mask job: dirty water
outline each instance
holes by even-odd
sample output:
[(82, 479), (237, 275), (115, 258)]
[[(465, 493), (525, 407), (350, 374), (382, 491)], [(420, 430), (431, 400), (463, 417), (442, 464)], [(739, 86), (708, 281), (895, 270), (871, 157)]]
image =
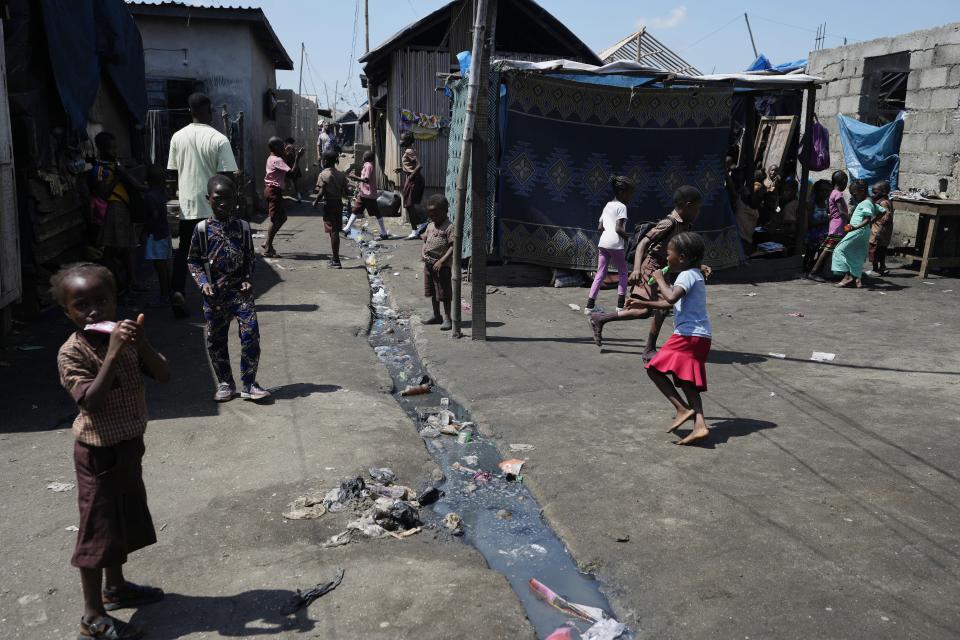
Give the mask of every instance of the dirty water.
[[(580, 571), (562, 542), (542, 517), (539, 505), (523, 483), (523, 470), (518, 481), (507, 481), (497, 464), (507, 458), (529, 458), (532, 463), (531, 473), (536, 473), (536, 450), (523, 452), (498, 451), (497, 444), (474, 427), (472, 441), (462, 444), (455, 436), (424, 437), (425, 446), (445, 475), (445, 482), (437, 485), (446, 495), (431, 506), (439, 527), (447, 514), (456, 512), (463, 520), (463, 540), (481, 553), (490, 567), (504, 575), (519, 598), (539, 638), (545, 638), (560, 627), (569, 624), (582, 634), (593, 623), (577, 619), (556, 609), (534, 595), (528, 584), (531, 578), (535, 578), (570, 602), (600, 608), (612, 617), (612, 611), (595, 578)], [(378, 273), (388, 269), (389, 256), (382, 243), (375, 242), (365, 230), (359, 229), (350, 236), (360, 244), (371, 287), (372, 322), (369, 335), (370, 344), (386, 367), (394, 383), (394, 397), (420, 432), (425, 426), (424, 415), (437, 412), (442, 406), (454, 414), (458, 422), (471, 422), (469, 412), (453, 400), (435, 380), (431, 392), (403, 398), (400, 393), (405, 387), (417, 384), (421, 376), (428, 375), (410, 337), (409, 320), (398, 316), (391, 304), (390, 295)], [(489, 471), (489, 479), (475, 477), (474, 471)], [(633, 638), (629, 632), (621, 638)]]

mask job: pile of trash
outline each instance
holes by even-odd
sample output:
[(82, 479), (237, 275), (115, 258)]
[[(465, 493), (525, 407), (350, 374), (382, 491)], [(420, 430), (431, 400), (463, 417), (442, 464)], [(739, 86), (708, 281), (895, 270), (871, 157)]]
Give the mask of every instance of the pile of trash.
[(402, 539), (419, 533), (422, 529), (419, 509), (438, 500), (444, 493), (436, 487), (430, 485), (418, 492), (409, 487), (397, 483), (397, 476), (391, 469), (384, 467), (368, 469), (369, 481), (360, 476), (343, 480), (339, 486), (329, 491), (322, 500), (322, 507), (331, 514), (351, 510), (357, 517), (348, 523), (346, 529), (328, 539), (322, 546), (333, 547), (347, 544), (361, 537), (377, 538), (390, 537)]
[(459, 422), (453, 412), (446, 408), (442, 407), (427, 407), (418, 409), (418, 415), (420, 426), (419, 434), (424, 438), (431, 439), (446, 435), (457, 437), (460, 442), (465, 444), (471, 442), (474, 436), (475, 426), (473, 422)]
[[(623, 624), (608, 616), (605, 611), (599, 608), (572, 602), (561, 596), (536, 579), (531, 578), (528, 583), (531, 590), (537, 597), (558, 610), (574, 618), (592, 623), (592, 626), (579, 636), (584, 640), (615, 640), (628, 636), (628, 628)], [(573, 624), (559, 628), (548, 636), (547, 640), (573, 640)]]

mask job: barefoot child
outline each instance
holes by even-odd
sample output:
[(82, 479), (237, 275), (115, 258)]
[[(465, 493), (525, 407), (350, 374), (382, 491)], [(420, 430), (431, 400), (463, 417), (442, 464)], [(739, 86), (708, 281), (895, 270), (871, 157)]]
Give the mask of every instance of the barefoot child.
[(342, 269), (339, 255), (340, 235), (343, 226), (342, 215), (344, 199), (347, 194), (347, 178), (345, 173), (340, 171), (336, 167), (338, 157), (336, 153), (329, 152), (323, 155), (321, 162), (323, 169), (318, 177), (317, 184), (318, 190), (317, 195), (313, 203), (315, 209), (321, 201), (323, 205), (323, 216), (325, 232), (329, 235), (331, 247), (331, 258), (329, 268)]
[(847, 174), (839, 169), (832, 174), (832, 190), (828, 198), (827, 204), (829, 219), (827, 235), (821, 243), (815, 263), (807, 277), (823, 281), (819, 273), (828, 256), (832, 255), (834, 249), (845, 234), (845, 226), (849, 223), (850, 215), (843, 193), (847, 187), (848, 181)]
[(228, 331), (232, 319), (237, 318), (241, 346), (240, 367), (242, 385), (240, 395), (244, 400), (259, 401), (268, 399), (271, 395), (256, 382), (260, 352), (260, 335), (251, 281), (255, 263), (255, 256), (250, 228), (245, 221), (231, 217), (236, 195), (234, 183), (230, 178), (217, 174), (208, 180), (208, 199), (214, 215), (197, 226), (191, 239), (188, 260), (188, 270), (203, 294), (203, 313), (206, 323), (206, 342), (210, 361), (219, 384), (213, 400), (226, 403), (237, 395), (229, 357), (228, 344)]
[[(287, 178), (294, 170), (284, 159), (284, 141), (277, 136), (269, 138), (268, 145), (270, 153), (266, 162), (264, 195), (267, 203), (270, 224), (266, 241), (262, 246), (265, 257), (277, 257), (274, 245), (274, 240), (278, 232), (287, 220), (287, 216), (283, 203), (283, 192), (285, 188)], [(304, 151), (302, 147), (296, 151), (294, 167)]]
[(632, 300), (658, 300), (659, 285), (655, 281), (651, 284), (653, 274), (667, 266), (666, 257), (669, 240), (680, 232), (689, 231), (699, 214), (702, 203), (702, 195), (696, 187), (684, 185), (674, 192), (674, 208), (672, 212), (648, 231), (637, 247), (632, 271), (628, 280), (633, 287), (624, 310), (613, 313), (591, 315), (589, 320), (597, 347), (602, 346), (602, 331), (605, 324), (609, 322), (653, 317), (642, 358), (645, 363), (656, 353), (656, 344), (666, 313), (662, 310), (654, 310), (638, 304), (633, 304)]
[[(425, 296), (431, 298), (433, 317), (423, 324), (441, 324), (440, 330), (446, 331), (452, 329), (451, 312), (452, 286), (451, 279), (451, 268), (454, 238), (454, 227), (447, 216), (449, 204), (446, 198), (440, 195), (433, 195), (427, 200), (426, 213), (431, 222), (423, 235), (422, 259), (424, 263), (424, 286)], [(444, 316), (441, 321), (439, 304), (443, 303)]]
[[(649, 308), (665, 310), (672, 306), (675, 312), (675, 332), (646, 366), (648, 375), (673, 406), (677, 414), (666, 432), (672, 432), (688, 420), (694, 420), (693, 431), (674, 444), (686, 445), (702, 440), (709, 435), (703, 412), (701, 393), (707, 390), (705, 363), (711, 347), (712, 332), (706, 309), (706, 290), (704, 278), (699, 268), (706, 248), (703, 240), (697, 233), (685, 232), (672, 237), (667, 248), (667, 261), (671, 272), (679, 273), (673, 285), (668, 284), (663, 273), (657, 270), (653, 276), (658, 283), (660, 299), (640, 302)], [(677, 391), (676, 386), (684, 392), (686, 403)], [(673, 384), (667, 376), (672, 374)]]
[(344, 237), (348, 237), (353, 225), (357, 219), (357, 215), (365, 212), (369, 215), (375, 217), (380, 230), (379, 240), (386, 240), (390, 237), (385, 227), (383, 219), (380, 215), (377, 199), (379, 194), (376, 184), (376, 177), (374, 163), (375, 156), (372, 151), (366, 151), (363, 156), (363, 166), (359, 175), (349, 173), (348, 177), (359, 182), (359, 192), (358, 197), (359, 207), (352, 212), (343, 233)]
[(140, 638), (143, 630), (109, 616), (106, 612), (155, 602), (163, 598), (162, 590), (125, 581), (122, 566), (130, 553), (157, 542), (142, 477), (143, 439), (147, 419), (143, 374), (165, 383), (169, 378), (168, 362), (150, 344), (144, 334), (144, 317), (141, 313), (136, 322), (126, 319), (115, 323), (117, 295), (115, 279), (108, 269), (95, 264), (77, 264), (62, 268), (52, 279), (51, 293), (77, 328), (59, 350), (57, 361), (61, 383), (80, 408), (71, 428), (76, 438), (74, 453), (80, 515), (76, 546), (70, 563), (80, 570), (84, 607), (78, 638)]
[(888, 247), (892, 239), (894, 216), (894, 208), (889, 196), (886, 195), (877, 201), (878, 205), (887, 211), (872, 223), (868, 249), (868, 258), (872, 264), (872, 271), (867, 274), (873, 277), (879, 277), (888, 273), (885, 261)]
[(612, 261), (617, 268), (619, 277), (617, 311), (624, 309), (628, 280), (628, 269), (625, 257), (625, 242), (629, 237), (626, 231), (627, 213), (627, 204), (633, 197), (635, 186), (627, 176), (614, 176), (610, 180), (614, 198), (606, 204), (600, 218), (598, 230), (602, 233), (597, 246), (599, 254), (597, 271), (585, 306), (588, 312), (594, 309), (598, 292), (607, 274), (607, 264)]
[(862, 278), (863, 266), (867, 256), (871, 224), (887, 211), (876, 202), (886, 199), (889, 193), (889, 183), (881, 179), (873, 185), (871, 196), (859, 203), (851, 218), (847, 233), (834, 250), (832, 258), (832, 269), (835, 274), (844, 276), (835, 286), (842, 288), (853, 285), (857, 288), (862, 288)]

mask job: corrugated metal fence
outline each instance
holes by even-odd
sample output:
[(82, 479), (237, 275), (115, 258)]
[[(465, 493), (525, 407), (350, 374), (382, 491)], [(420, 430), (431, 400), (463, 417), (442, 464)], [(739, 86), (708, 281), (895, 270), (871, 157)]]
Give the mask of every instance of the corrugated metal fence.
[[(402, 179), (396, 169), (400, 168), (400, 110), (405, 109), (448, 118), (450, 113), (450, 100), (443, 92), (437, 74), (450, 72), (450, 53), (446, 50), (418, 50), (404, 49), (393, 54), (387, 106), (387, 131), (385, 149), (385, 175), (398, 189), (402, 184)], [(443, 191), (447, 164), (448, 130), (442, 129), (439, 137), (433, 140), (418, 140), (415, 149), (422, 164), (426, 189)]]

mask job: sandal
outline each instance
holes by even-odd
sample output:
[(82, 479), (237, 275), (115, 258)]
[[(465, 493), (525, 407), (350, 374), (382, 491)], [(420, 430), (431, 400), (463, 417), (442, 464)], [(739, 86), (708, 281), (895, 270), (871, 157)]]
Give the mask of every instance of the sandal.
[(107, 588), (103, 590), (102, 597), (105, 611), (112, 611), (124, 608), (136, 607), (156, 602), (162, 600), (165, 594), (160, 588), (139, 585), (128, 581), (120, 588)]
[(274, 258), (278, 257), (278, 256), (277, 252), (273, 249), (269, 249), (271, 250), (265, 250), (262, 255), (266, 258)]
[(136, 640), (143, 637), (143, 630), (136, 626), (108, 616), (103, 616), (92, 622), (88, 622), (81, 617), (80, 630), (76, 640)]

